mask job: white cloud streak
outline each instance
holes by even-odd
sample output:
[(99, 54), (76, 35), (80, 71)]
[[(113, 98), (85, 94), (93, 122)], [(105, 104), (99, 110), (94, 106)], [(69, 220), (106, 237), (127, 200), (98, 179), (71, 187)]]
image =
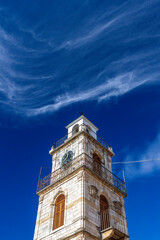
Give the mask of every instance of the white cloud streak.
[[(131, 179), (143, 176), (151, 176), (153, 173), (158, 172), (160, 171), (160, 161), (150, 161), (146, 162), (143, 162), (131, 164), (126, 164), (125, 168), (126, 176), (127, 178)], [(136, 161), (144, 159), (155, 159), (160, 158), (160, 133), (159, 133), (154, 141), (147, 144), (146, 150), (143, 152), (142, 153), (134, 152), (128, 155), (124, 161)]]
[[(151, 6), (157, 3), (157, 0), (155, 0), (149, 3), (142, 3), (138, 4), (133, 8), (129, 9), (128, 8), (126, 12), (126, 8), (125, 4), (124, 4), (113, 11), (112, 12), (111, 17), (107, 20), (105, 20), (106, 16), (105, 14), (96, 19), (97, 22), (93, 28), (93, 26), (93, 24), (90, 24), (92, 27), (88, 26), (87, 27), (86, 29), (85, 26), (82, 32), (81, 32), (79, 36), (73, 37), (72, 39), (68, 39), (61, 44), (62, 45), (55, 47), (56, 50), (65, 48), (68, 49), (73, 49), (78, 48), (90, 43), (90, 42), (94, 41), (104, 33), (106, 35), (118, 29), (120, 31), (128, 25), (130, 25), (132, 21), (136, 18), (142, 17), (142, 15), (145, 15), (147, 10), (149, 11)], [(137, 38), (144, 38), (143, 33), (141, 36), (137, 36)], [(35, 33), (33, 33), (34, 35), (35, 37)]]
[(56, 111), (61, 108), (74, 103), (79, 102), (87, 101), (96, 100), (100, 102), (103, 100), (108, 100), (112, 97), (117, 97), (126, 93), (143, 84), (151, 80), (148, 78), (144, 79), (140, 81), (136, 81), (136, 80), (133, 73), (126, 73), (126, 74), (118, 76), (112, 79), (107, 79), (103, 84), (99, 85), (96, 87), (89, 89), (85, 91), (74, 93), (65, 93), (64, 95), (60, 95), (55, 98), (53, 104), (46, 105), (46, 106), (35, 109), (32, 109), (28, 111), (28, 115), (35, 115), (50, 112)]
[(108, 29), (111, 29), (111, 26), (113, 29), (114, 24), (122, 17), (120, 16), (116, 17), (116, 18), (111, 20), (106, 23), (99, 26), (96, 26), (93, 30), (92, 28), (89, 32), (88, 31), (86, 35), (82, 36), (79, 37), (71, 40), (66, 40), (68, 41), (64, 42), (60, 48), (70, 48), (75, 49), (73, 48), (78, 48), (86, 44), (87, 44), (92, 41), (105, 31)]

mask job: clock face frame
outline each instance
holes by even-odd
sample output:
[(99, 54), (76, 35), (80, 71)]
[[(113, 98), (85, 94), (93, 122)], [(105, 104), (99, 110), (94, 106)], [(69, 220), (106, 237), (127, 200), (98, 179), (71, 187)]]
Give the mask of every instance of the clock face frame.
[(73, 158), (73, 151), (69, 151), (65, 153), (62, 158), (62, 164), (64, 165), (70, 162)]

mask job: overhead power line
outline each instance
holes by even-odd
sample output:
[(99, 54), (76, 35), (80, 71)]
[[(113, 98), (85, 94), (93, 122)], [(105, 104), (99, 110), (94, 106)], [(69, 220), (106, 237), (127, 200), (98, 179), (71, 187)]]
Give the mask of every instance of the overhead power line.
[(160, 158), (155, 158), (157, 159), (151, 159), (143, 160), (131, 161), (125, 162), (127, 161), (121, 162), (112, 162), (112, 164), (129, 164), (143, 162), (156, 161), (160, 161)]

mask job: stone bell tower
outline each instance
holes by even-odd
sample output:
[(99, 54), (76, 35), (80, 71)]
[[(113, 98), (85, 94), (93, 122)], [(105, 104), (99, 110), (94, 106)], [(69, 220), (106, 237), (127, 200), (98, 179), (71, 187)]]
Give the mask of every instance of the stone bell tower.
[(128, 233), (127, 222), (125, 213), (124, 198), (127, 196), (125, 182), (112, 173), (111, 163), (111, 159), (114, 155), (112, 147), (97, 134), (98, 128), (83, 115), (67, 126), (68, 133), (65, 137), (54, 143), (49, 153), (52, 155), (52, 170), (50, 174), (39, 180), (37, 190), (39, 197), (39, 203), (35, 231), (34, 240), (91, 240), (106, 239), (115, 240), (113, 239), (125, 240), (129, 240)]

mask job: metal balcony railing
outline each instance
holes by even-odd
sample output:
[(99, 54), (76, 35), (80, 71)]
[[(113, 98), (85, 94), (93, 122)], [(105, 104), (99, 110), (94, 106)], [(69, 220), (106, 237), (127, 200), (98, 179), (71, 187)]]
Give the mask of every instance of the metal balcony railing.
[(63, 144), (68, 137), (68, 134), (67, 134), (59, 140), (53, 144), (53, 146), (55, 149)]
[(106, 229), (110, 227), (109, 214), (109, 210), (107, 209), (101, 212), (100, 213), (100, 218), (101, 226), (101, 230), (102, 232), (105, 228)]
[[(128, 236), (128, 231), (126, 223), (126, 217), (121, 214), (116, 212), (115, 209), (112, 208), (108, 209), (107, 209), (100, 212), (100, 225), (101, 233), (109, 231), (114, 228), (115, 234), (114, 236), (112, 234), (112, 238), (117, 240), (124, 239), (124, 236)], [(116, 221), (114, 220), (117, 219)], [(113, 237), (115, 236), (115, 238)]]
[(41, 179), (39, 179), (37, 188), (37, 192), (38, 192), (47, 187), (53, 184), (67, 176), (78, 169), (82, 167), (88, 168), (90, 170), (95, 174), (97, 175), (110, 185), (114, 187), (120, 191), (124, 194), (126, 194), (126, 186), (124, 181), (123, 181), (110, 171), (107, 169), (101, 164), (101, 165), (96, 162), (89, 156), (84, 153), (81, 154), (68, 163), (67, 164), (63, 164), (60, 168)]
[[(102, 145), (106, 148), (112, 151), (112, 149), (111, 145), (107, 142), (101, 137), (96, 133), (94, 132), (90, 129), (88, 129), (88, 126), (84, 124), (83, 124), (79, 126), (79, 131), (77, 132), (82, 132), (84, 131), (88, 133), (88, 134), (92, 136), (93, 135), (96, 140)], [(66, 140), (75, 135), (75, 133), (71, 133), (67, 134), (59, 140), (53, 144), (53, 148), (55, 149), (63, 144)]]

